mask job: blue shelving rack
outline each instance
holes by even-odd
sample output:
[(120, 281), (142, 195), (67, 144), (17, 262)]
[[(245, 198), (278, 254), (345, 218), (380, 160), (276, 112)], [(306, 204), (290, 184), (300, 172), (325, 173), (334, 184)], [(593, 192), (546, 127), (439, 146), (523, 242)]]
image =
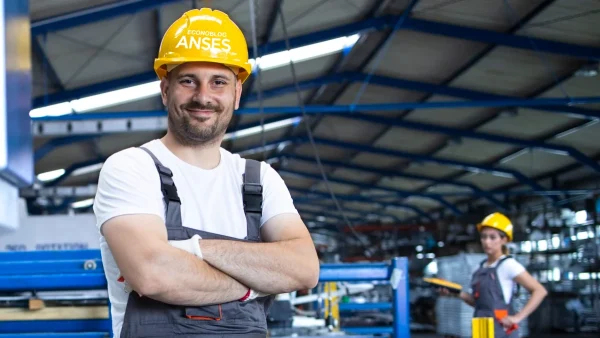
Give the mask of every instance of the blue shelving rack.
[[(75, 250), (73, 251), (37, 251), (0, 253), (0, 292), (56, 291), (75, 290), (106, 290), (107, 284), (99, 250)], [(383, 334), (395, 338), (410, 338), (408, 260), (404, 257), (399, 257), (385, 263), (358, 263), (322, 264), (320, 268), (320, 282), (365, 282), (376, 281), (388, 283), (392, 289), (393, 299), (392, 303), (340, 304), (340, 311), (354, 311), (380, 309), (393, 311), (393, 327), (362, 327), (344, 328), (344, 331), (355, 337), (364, 337)], [(59, 320), (3, 321), (0, 317), (0, 338), (68, 338), (106, 338), (111, 336), (111, 319)]]

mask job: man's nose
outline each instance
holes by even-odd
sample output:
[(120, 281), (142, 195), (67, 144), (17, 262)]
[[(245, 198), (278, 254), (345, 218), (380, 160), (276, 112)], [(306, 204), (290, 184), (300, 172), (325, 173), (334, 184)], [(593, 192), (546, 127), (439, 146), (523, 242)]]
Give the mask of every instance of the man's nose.
[(197, 88), (194, 94), (193, 99), (195, 102), (200, 103), (204, 105), (212, 104), (211, 97), (209, 90), (206, 85), (204, 85), (200, 84)]

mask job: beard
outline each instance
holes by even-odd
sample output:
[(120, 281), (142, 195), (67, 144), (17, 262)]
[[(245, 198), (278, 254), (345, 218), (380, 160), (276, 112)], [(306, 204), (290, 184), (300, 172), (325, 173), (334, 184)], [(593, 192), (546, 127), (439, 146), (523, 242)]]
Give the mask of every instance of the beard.
[[(199, 146), (211, 144), (217, 142), (220, 136), (224, 134), (228, 126), (229, 122), (228, 118), (232, 112), (226, 112), (224, 107), (220, 105), (206, 105), (193, 101), (181, 106), (179, 112), (174, 111), (168, 111), (168, 124), (170, 130), (178, 141), (185, 146)], [(214, 111), (213, 117), (207, 118), (191, 116), (185, 112), (185, 109), (189, 109), (210, 110)], [(214, 123), (208, 125), (202, 124), (211, 118), (215, 118)]]

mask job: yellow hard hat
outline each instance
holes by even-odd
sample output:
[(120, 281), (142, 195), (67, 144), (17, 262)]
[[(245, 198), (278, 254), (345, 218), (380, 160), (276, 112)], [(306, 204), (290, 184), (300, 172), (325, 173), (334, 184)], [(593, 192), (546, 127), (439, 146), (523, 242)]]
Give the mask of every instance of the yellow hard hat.
[(249, 76), (251, 72), (251, 65), (248, 61), (248, 49), (245, 37), (237, 25), (223, 12), (207, 8), (188, 10), (168, 28), (163, 37), (157, 57), (154, 62), (154, 69), (160, 80), (167, 75), (167, 65), (177, 65), (188, 62), (212, 62), (222, 64), (238, 71), (238, 77), (243, 83)]
[(483, 227), (490, 227), (499, 230), (503, 232), (507, 235), (509, 241), (513, 241), (513, 226), (509, 218), (502, 214), (497, 212), (491, 214), (484, 218), (484, 219), (481, 223), (477, 225), (477, 229), (480, 233)]

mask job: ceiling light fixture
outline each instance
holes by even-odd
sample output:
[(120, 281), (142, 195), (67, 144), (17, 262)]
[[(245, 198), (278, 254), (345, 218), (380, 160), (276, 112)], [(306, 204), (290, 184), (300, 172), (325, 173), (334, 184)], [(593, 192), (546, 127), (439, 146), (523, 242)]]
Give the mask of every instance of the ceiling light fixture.
[[(159, 95), (160, 93), (160, 82), (159, 80), (82, 98), (42, 107), (31, 110), (29, 114), (31, 118), (36, 118), (50, 116), (57, 116), (75, 113), (83, 113), (127, 103)], [(349, 35), (293, 49), (266, 55), (258, 59), (258, 66), (263, 71), (288, 65), (291, 61), (296, 63), (313, 59), (337, 53), (353, 46), (360, 39), (360, 34)], [(257, 63), (254, 59), (248, 60), (254, 69)]]

